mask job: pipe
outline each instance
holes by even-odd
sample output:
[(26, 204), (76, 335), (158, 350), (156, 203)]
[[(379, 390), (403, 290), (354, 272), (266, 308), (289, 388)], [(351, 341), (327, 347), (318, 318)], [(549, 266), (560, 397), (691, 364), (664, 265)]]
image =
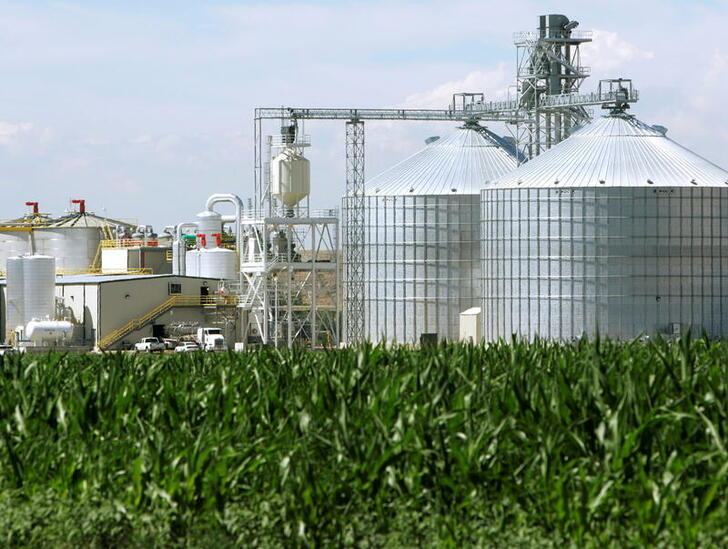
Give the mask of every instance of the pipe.
[(27, 206), (32, 206), (33, 210), (32, 211), (33, 214), (38, 214), (39, 212), (39, 202), (35, 202), (29, 201), (24, 203)]
[(206, 209), (212, 211), (215, 204), (223, 202), (232, 203), (235, 208), (235, 220), (230, 219), (230, 216), (222, 216), (222, 222), (229, 222), (234, 221), (236, 224), (236, 251), (238, 255), (238, 261), (240, 261), (242, 247), (242, 226), (241, 222), (243, 206), (242, 200), (237, 195), (230, 193), (218, 193), (210, 196), (207, 200), (206, 205)]
[(72, 199), (71, 202), (73, 204), (78, 204), (79, 206), (79, 213), (84, 214), (86, 210), (85, 209), (85, 199)]
[(182, 240), (182, 230), (186, 228), (197, 228), (198, 224), (195, 222), (183, 222), (176, 225), (174, 232), (175, 237), (173, 243), (173, 274), (185, 276), (186, 272), (184, 243)]

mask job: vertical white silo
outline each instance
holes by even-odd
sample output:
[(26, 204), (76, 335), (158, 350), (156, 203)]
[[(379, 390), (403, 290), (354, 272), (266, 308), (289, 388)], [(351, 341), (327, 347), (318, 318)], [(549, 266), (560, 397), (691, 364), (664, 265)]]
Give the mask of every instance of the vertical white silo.
[[(516, 168), (516, 158), (502, 146), (503, 141), (485, 128), (470, 124), (441, 139), (430, 139), (426, 147), (368, 182), (365, 191), (364, 278), (365, 337), (373, 341), (417, 342), (422, 334), (437, 334), (438, 339), (458, 339), (459, 313), (480, 302), (479, 218), (479, 190), (483, 185)], [(344, 199), (344, 211), (348, 202)]]
[(622, 339), (658, 333), (677, 334), (688, 328), (715, 336), (728, 336), (728, 255), (724, 253), (728, 229), (728, 173), (667, 138), (662, 129), (653, 128), (618, 110), (592, 121), (560, 144), (482, 189), (483, 337), (488, 340), (516, 336), (564, 339), (599, 334)]
[(55, 312), (55, 258), (47, 256), (34, 255), (8, 258), (7, 263), (7, 291), (6, 328), (7, 332), (12, 332), (20, 327), (24, 327), (32, 320), (40, 320), (53, 319)]

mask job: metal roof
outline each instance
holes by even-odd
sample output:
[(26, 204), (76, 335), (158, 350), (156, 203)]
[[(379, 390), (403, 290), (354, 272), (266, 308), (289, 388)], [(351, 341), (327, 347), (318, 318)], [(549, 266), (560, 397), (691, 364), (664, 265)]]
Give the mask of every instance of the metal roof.
[(366, 194), (371, 196), (392, 195), (427, 195), (478, 194), (480, 189), (488, 182), (516, 168), (516, 158), (504, 148), (502, 138), (484, 128), (461, 127), (453, 133), (435, 141), (416, 153), (368, 181), (366, 185)]
[(136, 224), (125, 221), (99, 216), (89, 212), (74, 212), (53, 220), (52, 227), (69, 227), (92, 228), (115, 227), (119, 225), (129, 228), (135, 228)]
[(629, 115), (618, 113), (595, 119), (576, 131), (568, 138), (553, 148), (500, 178), (487, 189), (500, 188), (617, 187), (685, 187), (728, 186), (728, 172), (668, 138), (661, 132)]

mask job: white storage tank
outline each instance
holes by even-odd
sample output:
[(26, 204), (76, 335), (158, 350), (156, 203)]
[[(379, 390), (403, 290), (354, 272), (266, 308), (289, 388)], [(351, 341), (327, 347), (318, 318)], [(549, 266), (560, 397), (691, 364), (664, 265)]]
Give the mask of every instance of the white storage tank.
[(66, 340), (72, 334), (73, 326), (70, 321), (47, 320), (32, 320), (26, 325), (25, 337), (37, 346), (46, 346), (60, 343)]
[[(222, 234), (222, 215), (212, 210), (207, 210), (197, 214), (197, 226), (196, 235), (204, 235), (205, 248), (212, 248), (217, 247), (215, 234), (220, 235)], [(198, 245), (202, 247), (202, 239), (198, 239)]]
[(53, 320), (55, 312), (55, 258), (41, 255), (33, 255), (8, 258), (6, 326), (7, 332), (6, 339), (9, 333), (19, 328), (24, 328), (32, 320)]
[(291, 208), (310, 194), (310, 164), (308, 160), (291, 148), (286, 148), (271, 161), (270, 170), (270, 191), (272, 196), (280, 201), (287, 207)]
[(728, 335), (728, 256), (725, 243), (728, 236), (728, 172), (665, 137), (664, 128), (656, 129), (617, 109), (590, 122), (564, 141), (483, 189), (481, 193), (483, 282), (484, 299), (482, 304), (483, 336), (486, 340), (508, 339), (514, 334), (528, 339), (539, 337), (565, 340), (598, 334), (622, 340), (660, 333), (672, 334), (691, 325), (694, 333), (719, 337)]
[(208, 278), (213, 278), (231, 280), (238, 278), (237, 255), (235, 251), (217, 247), (212, 249), (200, 250), (199, 257), (199, 270), (197, 276)]
[(188, 250), (185, 255), (185, 272), (186, 276), (191, 276), (193, 277), (200, 276), (200, 257), (202, 253), (202, 250)]
[[(364, 286), (363, 290), (365, 338), (375, 342), (383, 340), (410, 343), (419, 343), (421, 334), (437, 334), (438, 339), (458, 340), (459, 336), (459, 316), (462, 311), (480, 303), (479, 190), (484, 183), (516, 168), (516, 157), (503, 146), (502, 139), (478, 124), (468, 124), (449, 135), (429, 142), (426, 147), (388, 170), (368, 181), (365, 191), (364, 234)], [(344, 198), (342, 219), (346, 222), (347, 198)]]

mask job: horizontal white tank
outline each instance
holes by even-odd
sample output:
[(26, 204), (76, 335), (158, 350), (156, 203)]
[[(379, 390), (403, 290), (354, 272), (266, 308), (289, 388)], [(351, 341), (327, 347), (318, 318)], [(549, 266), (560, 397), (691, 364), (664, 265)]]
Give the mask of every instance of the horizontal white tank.
[(310, 194), (310, 162), (292, 149), (286, 148), (271, 161), (270, 170), (270, 191), (272, 196), (280, 201), (287, 207), (292, 207)]
[[(204, 248), (212, 248), (217, 247), (215, 234), (220, 235), (222, 234), (222, 216), (215, 211), (207, 210), (197, 214), (197, 227), (196, 234), (205, 236), (205, 243)], [(198, 245), (202, 247), (202, 242), (198, 239)]]
[(63, 341), (71, 335), (74, 326), (68, 321), (44, 320), (31, 320), (27, 325), (25, 331), (25, 337), (37, 345), (47, 345)]
[(237, 254), (232, 250), (219, 247), (200, 251), (199, 258), (199, 267), (198, 276), (209, 278), (213, 278), (231, 280), (237, 278), (238, 274), (237, 261)]

